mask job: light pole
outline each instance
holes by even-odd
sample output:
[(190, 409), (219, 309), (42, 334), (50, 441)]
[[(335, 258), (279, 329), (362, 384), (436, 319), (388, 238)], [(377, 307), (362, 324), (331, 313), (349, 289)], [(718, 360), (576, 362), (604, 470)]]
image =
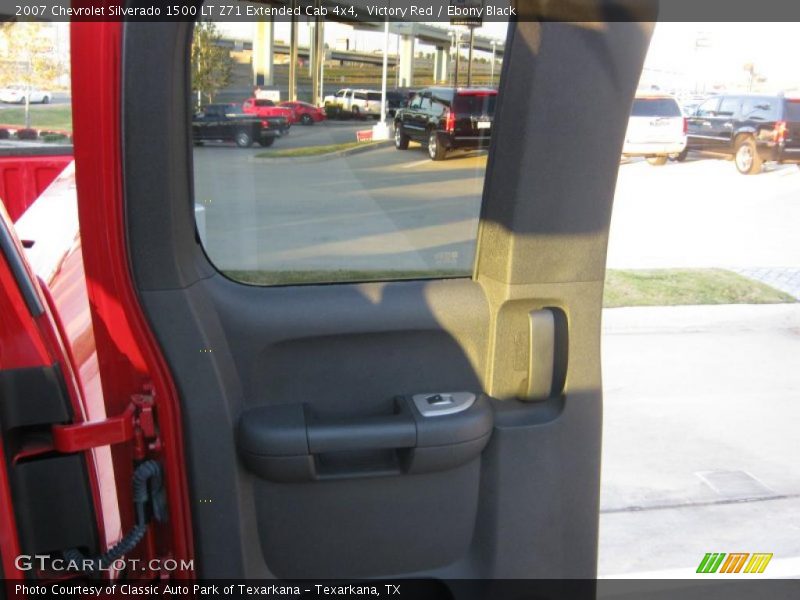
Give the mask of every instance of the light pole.
[(706, 76), (704, 62), (700, 56), (700, 50), (711, 48), (712, 44), (709, 34), (706, 32), (698, 31), (695, 41), (694, 47), (695, 63), (695, 93), (698, 93), (699, 83), (699, 75), (702, 75), (703, 79), (703, 91), (705, 94), (706, 80), (705, 82)]
[(384, 41), (382, 67), (381, 100), (381, 117), (380, 122), (375, 124), (373, 128), (373, 140), (384, 140), (389, 138), (389, 133), (388, 126), (386, 122), (386, 115), (387, 109), (386, 102), (387, 82), (388, 60), (389, 30), (389, 20), (387, 15), (384, 25)]
[(459, 64), (460, 60), (460, 45), (461, 33), (458, 29), (455, 32), (455, 56), (454, 79), (454, 88), (458, 87)]
[(292, 12), (290, 23), (290, 55), (288, 93), (288, 101), (297, 101), (297, 70), (298, 50), (297, 46), (298, 42), (298, 25), (295, 13), (297, 6), (297, 0), (292, 0), (291, 4)]
[(307, 23), (308, 45), (308, 59), (309, 77), (313, 79), (314, 69), (314, 61), (313, 59), (315, 50), (314, 47), (315, 36), (314, 27), (314, 23), (310, 18)]
[(497, 41), (492, 39), (491, 44), (492, 48), (491, 71), (490, 79), (491, 81), (491, 86), (494, 86), (495, 61)]
[(470, 24), (469, 28), (468, 51), (468, 58), (467, 81), (467, 87), (472, 86), (472, 76), (473, 60), (474, 38), (474, 32), (475, 26)]
[[(454, 30), (450, 30), (448, 33), (448, 37), (450, 40), (450, 46), (448, 60), (448, 74), (450, 71), (450, 63), (454, 61), (453, 50), (455, 48), (456, 38), (456, 34)], [(453, 79), (455, 79), (455, 67), (453, 70)]]

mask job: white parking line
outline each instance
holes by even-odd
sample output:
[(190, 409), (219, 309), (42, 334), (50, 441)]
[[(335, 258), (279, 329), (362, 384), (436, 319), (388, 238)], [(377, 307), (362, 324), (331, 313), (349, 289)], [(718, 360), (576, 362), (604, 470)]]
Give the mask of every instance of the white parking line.
[(409, 168), (413, 168), (413, 167), (431, 163), (430, 159), (424, 159), (422, 160), (421, 160), (410, 163), (405, 164), (400, 167), (405, 169)]

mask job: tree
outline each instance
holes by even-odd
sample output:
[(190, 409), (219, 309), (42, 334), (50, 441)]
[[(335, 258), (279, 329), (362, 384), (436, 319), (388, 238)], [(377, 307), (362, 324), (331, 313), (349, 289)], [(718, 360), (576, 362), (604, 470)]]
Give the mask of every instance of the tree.
[(192, 42), (191, 52), (192, 66), (192, 90), (197, 94), (198, 104), (202, 102), (204, 96), (210, 104), (218, 91), (228, 85), (232, 68), (232, 60), (227, 50), (219, 45), (221, 36), (218, 32), (215, 24), (210, 22), (201, 22), (196, 25)]
[(0, 34), (4, 39), (6, 49), (4, 65), (0, 72), (0, 86), (19, 85), (25, 89), (25, 128), (31, 128), (30, 110), (30, 91), (35, 88), (47, 89), (53, 86), (55, 78), (59, 75), (59, 65), (54, 56), (52, 43), (45, 34), (44, 24), (32, 22), (3, 23), (0, 27)]

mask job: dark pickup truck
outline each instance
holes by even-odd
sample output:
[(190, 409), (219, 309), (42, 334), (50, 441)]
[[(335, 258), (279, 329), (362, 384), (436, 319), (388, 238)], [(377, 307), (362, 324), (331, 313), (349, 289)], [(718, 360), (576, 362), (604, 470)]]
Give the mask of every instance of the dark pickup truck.
[[(197, 145), (201, 145), (206, 141), (234, 141), (236, 145), (243, 148), (250, 147), (253, 143), (257, 143), (264, 147), (271, 146), (287, 123), (285, 117), (260, 117), (244, 114), (240, 106), (233, 104), (212, 104), (204, 107), (193, 116), (192, 123), (193, 142)], [(285, 123), (273, 122), (283, 120)]]

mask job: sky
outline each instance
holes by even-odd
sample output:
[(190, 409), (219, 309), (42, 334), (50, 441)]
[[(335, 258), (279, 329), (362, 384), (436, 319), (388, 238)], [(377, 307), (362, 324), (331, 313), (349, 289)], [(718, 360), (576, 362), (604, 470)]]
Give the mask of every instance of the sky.
[[(800, 38), (800, 23), (657, 23), (646, 62), (646, 68), (687, 74), (692, 80), (695, 76), (708, 79), (735, 80), (746, 81), (747, 75), (743, 68), (745, 63), (753, 62), (757, 73), (764, 75), (767, 79), (763, 85), (773, 91), (795, 88), (800, 89), (800, 69), (798, 65), (798, 42)], [(700, 49), (695, 47), (697, 39), (702, 40)]]

